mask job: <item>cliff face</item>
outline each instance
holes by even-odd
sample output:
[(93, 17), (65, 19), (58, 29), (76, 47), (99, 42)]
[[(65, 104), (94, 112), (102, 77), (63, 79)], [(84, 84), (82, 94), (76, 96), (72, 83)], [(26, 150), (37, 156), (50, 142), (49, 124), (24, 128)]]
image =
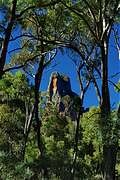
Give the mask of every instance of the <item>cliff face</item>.
[(65, 116), (70, 116), (74, 121), (77, 117), (77, 114), (78, 110), (81, 105), (81, 102), (79, 96), (71, 90), (71, 85), (69, 77), (65, 75), (61, 75), (57, 72), (53, 72), (55, 73), (52, 73), (50, 79), (48, 88), (49, 96), (49, 101), (54, 102), (58, 108), (60, 113), (61, 114)]

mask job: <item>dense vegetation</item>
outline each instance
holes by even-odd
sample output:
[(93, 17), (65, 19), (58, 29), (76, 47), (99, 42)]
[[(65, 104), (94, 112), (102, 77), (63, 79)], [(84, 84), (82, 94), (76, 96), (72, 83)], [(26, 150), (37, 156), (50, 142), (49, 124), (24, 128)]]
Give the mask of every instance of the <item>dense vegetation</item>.
[[(111, 94), (109, 91), (109, 82), (114, 86), (115, 91), (120, 92), (120, 82), (117, 83), (108, 77), (117, 77), (120, 73), (116, 70), (115, 74), (109, 75), (110, 70), (108, 64), (109, 60), (110, 42), (111, 35), (115, 42), (116, 49), (120, 52), (119, 37), (119, 24), (120, 4), (119, 0), (78, 0), (74, 1), (54, 0), (41, 1), (35, 0), (11, 0), (0, 1), (0, 95), (0, 179), (4, 180), (17, 179), (31, 179), (35, 180), (40, 179), (83, 180), (114, 180), (120, 178), (120, 108), (119, 103), (116, 109), (112, 109), (112, 105), (110, 101)], [(54, 65), (56, 65), (55, 58), (58, 52), (69, 55), (76, 67), (76, 71), (78, 76), (78, 82), (80, 86), (80, 102), (76, 100), (76, 106), (77, 118), (75, 122), (69, 114), (63, 115), (60, 114), (55, 102), (48, 102), (48, 92), (43, 94), (40, 90), (41, 80), (46, 68), (52, 67), (54, 72)], [(84, 99), (91, 84), (96, 91), (96, 97), (98, 100), (98, 107), (89, 107), (89, 111), (84, 111)], [(68, 99), (64, 98), (64, 103), (68, 104)]]

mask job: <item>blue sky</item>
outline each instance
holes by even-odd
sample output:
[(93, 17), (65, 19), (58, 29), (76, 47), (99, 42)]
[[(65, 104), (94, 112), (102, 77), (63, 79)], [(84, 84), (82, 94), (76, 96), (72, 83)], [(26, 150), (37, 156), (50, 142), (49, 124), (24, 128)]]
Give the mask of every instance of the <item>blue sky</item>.
[[(50, 66), (47, 70), (44, 71), (44, 72), (40, 89), (42, 91), (46, 91), (47, 89), (50, 76), (53, 71), (57, 71), (61, 73), (63, 73), (69, 76), (70, 78), (72, 90), (78, 94), (80, 94), (79, 82), (78, 82), (76, 73), (75, 66), (71, 60), (67, 55), (68, 54), (61, 55), (63, 54), (59, 52), (55, 59), (56, 62), (58, 62), (58, 65), (52, 69)], [(120, 72), (120, 61), (118, 58), (118, 52), (115, 46), (113, 35), (112, 33), (111, 35), (109, 47), (109, 79), (115, 83), (117, 83), (119, 79), (120, 76), (119, 75), (113, 78), (111, 78), (112, 75), (118, 72)], [(93, 106), (97, 106), (98, 104), (98, 103), (95, 90), (94, 89), (93, 85), (92, 84), (89, 88), (88, 92), (86, 94), (84, 101), (84, 105), (87, 107)], [(119, 94), (115, 92), (114, 87), (111, 83), (109, 83), (109, 87), (111, 100), (111, 107), (114, 108), (115, 108), (120, 100), (120, 98)], [(120, 29), (120, 26), (119, 27)]]
[[(53, 69), (49, 67), (48, 69), (44, 71), (44, 72), (40, 89), (42, 91), (46, 91), (48, 86), (50, 76), (53, 71), (58, 71), (59, 73), (63, 73), (69, 76), (70, 77), (71, 85), (72, 90), (78, 94), (80, 94), (79, 81), (78, 83), (76, 71), (75, 69), (75, 65), (71, 62), (71, 60), (67, 55), (63, 55), (60, 53), (59, 53), (56, 58), (56, 62), (61, 63), (54, 67)], [(117, 58), (118, 57), (118, 53), (116, 51), (112, 52), (114, 51), (110, 52), (110, 56), (109, 63), (110, 74), (114, 74), (120, 70), (120, 63)], [(85, 99), (84, 103), (86, 107), (93, 106), (97, 106), (98, 102), (97, 103), (96, 93), (94, 89), (93, 85), (91, 85), (85, 97)], [(110, 84), (109, 89), (110, 89), (111, 101), (112, 106), (113, 104), (118, 102), (119, 98), (117, 93), (114, 90), (114, 86)], [(113, 79), (113, 82), (117, 83), (118, 81), (118, 77), (117, 77)], [(115, 106), (117, 104), (113, 105)]]
[[(48, 86), (50, 76), (53, 71), (58, 71), (59, 73), (63, 73), (69, 76), (70, 78), (72, 90), (78, 94), (80, 94), (79, 83), (77, 79), (77, 75), (76, 73), (75, 66), (71, 60), (65, 52), (64, 56), (63, 54), (59, 52), (56, 57), (55, 60), (58, 64), (56, 67), (52, 68), (50, 67), (46, 70), (44, 72), (40, 89), (42, 91), (46, 91)], [(118, 53), (115, 47), (115, 43), (114, 41), (113, 34), (111, 34), (110, 42), (109, 47), (109, 77), (114, 74), (118, 72), (120, 72), (120, 60), (118, 60)], [(97, 106), (98, 102), (97, 101), (96, 93), (93, 86), (91, 85), (85, 97), (84, 104), (86, 107), (93, 106)], [(114, 89), (113, 85), (109, 84), (110, 94), (111, 100), (111, 104), (113, 108), (116, 107), (117, 103), (120, 101), (120, 97), (119, 94), (114, 91)], [(11, 42), (9, 45), (9, 51), (20, 46), (20, 42), (17, 40), (15, 43)], [(120, 76), (119, 75), (111, 79), (114, 83), (117, 83), (119, 79)], [(14, 35), (19, 34), (20, 34), (20, 30), (19, 27), (14, 30)], [(10, 54), (8, 54), (7, 57), (7, 62), (8, 62), (10, 58)], [(119, 37), (120, 35), (120, 25), (118, 26), (119, 30)], [(1, 16), (0, 18), (1, 20)]]
[[(64, 56), (61, 52), (58, 52), (57, 56), (55, 58), (54, 63), (56, 63), (59, 65), (56, 65), (53, 69), (52, 66), (48, 68), (44, 71), (42, 80), (40, 88), (41, 91), (46, 91), (48, 86), (50, 76), (52, 72), (57, 71), (60, 73), (62, 73), (68, 75), (70, 78), (72, 91), (76, 92), (79, 96), (80, 92), (79, 83), (77, 79), (77, 76), (75, 66), (71, 59), (70, 58), (65, 52)], [(116, 50), (114, 41), (113, 34), (112, 34), (110, 39), (109, 52), (109, 77), (114, 74), (118, 72), (120, 72), (120, 61), (118, 58), (118, 51)], [(94, 89), (93, 85), (92, 84), (89, 88), (89, 89), (86, 94), (84, 101), (84, 105), (85, 107), (96, 106), (98, 105), (98, 103), (95, 90)], [(109, 83), (109, 85), (111, 101), (112, 108), (115, 108), (120, 100), (119, 94), (114, 91), (114, 86)], [(14, 49), (15, 48), (19, 47), (20, 43), (21, 42), (17, 41), (15, 43), (11, 42), (9, 45), (9, 51)], [(110, 81), (111, 80), (115, 83), (117, 83), (119, 79), (120, 76), (119, 75), (111, 79), (110, 77)], [(15, 32), (15, 34), (18, 34), (19, 32), (19, 27)], [(10, 58), (10, 54), (8, 54), (7, 57), (8, 61)], [(119, 27), (120, 29), (120, 26)]]
[[(78, 94), (79, 96), (80, 92), (79, 83), (77, 79), (77, 76), (75, 66), (71, 59), (70, 58), (65, 52), (64, 56), (61, 52), (58, 52), (57, 56), (55, 58), (54, 63), (56, 63), (59, 65), (56, 65), (53, 69), (52, 66), (48, 68), (44, 71), (40, 89), (42, 91), (46, 91), (49, 83), (49, 79), (51, 74), (53, 71), (57, 71), (60, 73), (62, 73), (68, 75), (70, 78), (72, 90)], [(118, 58), (118, 52), (116, 48), (115, 49), (115, 44), (113, 36), (113, 34), (111, 34), (111, 36), (109, 46), (109, 77), (114, 74), (118, 72), (120, 72), (120, 61)], [(94, 89), (93, 85), (92, 84), (89, 88), (89, 89), (86, 94), (84, 101), (84, 105), (85, 107), (96, 106), (98, 105), (98, 103), (95, 90)], [(114, 87), (114, 86), (109, 83), (110, 94), (111, 100), (111, 104), (112, 108), (115, 108), (120, 100), (119, 94), (115, 92)], [(21, 42), (18, 41), (10, 43), (9, 47), (9, 51), (15, 48), (19, 47), (20, 43)], [(119, 75), (111, 79), (110, 77), (110, 81), (111, 80), (115, 83), (117, 83), (119, 79), (120, 76)], [(13, 33), (18, 34), (19, 32), (19, 28)], [(7, 57), (9, 60), (10, 54)], [(119, 29), (120, 31), (120, 27), (119, 25)]]

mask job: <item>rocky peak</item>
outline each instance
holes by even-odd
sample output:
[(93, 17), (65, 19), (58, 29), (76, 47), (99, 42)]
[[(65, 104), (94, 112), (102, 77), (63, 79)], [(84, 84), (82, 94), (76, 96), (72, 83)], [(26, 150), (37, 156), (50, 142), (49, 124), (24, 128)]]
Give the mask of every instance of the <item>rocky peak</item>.
[(51, 101), (53, 97), (56, 93), (59, 97), (63, 97), (67, 95), (71, 96), (75, 97), (73, 96), (77, 96), (77, 94), (72, 91), (71, 88), (70, 78), (69, 77), (65, 75), (61, 75), (57, 72), (53, 72), (51, 75), (48, 89), (49, 94), (50, 98)]
[(68, 115), (72, 117), (72, 119), (76, 119), (77, 115), (77, 106), (80, 106), (81, 101), (80, 100), (79, 96), (71, 90), (71, 86), (70, 79), (68, 76), (62, 74), (62, 75), (57, 72), (53, 72), (51, 75), (48, 88), (49, 97), (49, 101), (54, 102), (56, 103), (59, 109), (59, 112), (65, 114), (63, 115)]

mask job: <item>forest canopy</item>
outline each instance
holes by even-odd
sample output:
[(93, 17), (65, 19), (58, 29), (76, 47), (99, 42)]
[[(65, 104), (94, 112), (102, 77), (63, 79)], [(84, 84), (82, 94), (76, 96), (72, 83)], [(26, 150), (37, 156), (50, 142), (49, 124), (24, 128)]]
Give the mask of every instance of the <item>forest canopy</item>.
[[(119, 70), (115, 68), (119, 65), (120, 45), (120, 4), (119, 0), (81, 0), (46, 0), (24, 0), (0, 0), (0, 179), (4, 180), (17, 179), (28, 179), (35, 180), (39, 179), (72, 180), (76, 179), (81, 180), (114, 180), (120, 178), (120, 108), (119, 95), (120, 91)], [(76, 75), (76, 82), (80, 89), (79, 94), (77, 94), (71, 89), (70, 76), (64, 74), (64, 67), (59, 69), (60, 57), (66, 58), (69, 63), (74, 64), (74, 71)], [(87, 96), (88, 101), (93, 91), (97, 92), (93, 98), (97, 100), (97, 106), (91, 107), (86, 107), (85, 100)], [(47, 84), (42, 79), (47, 76), (49, 69), (52, 73), (47, 89), (44, 93), (41, 89), (42, 83)], [(114, 107), (111, 100), (112, 96), (111, 85), (114, 91), (118, 96), (118, 101)], [(111, 56), (114, 56), (115, 62), (111, 61)], [(54, 72), (57, 66), (60, 72)], [(71, 72), (69, 65), (67, 71)], [(87, 94), (88, 90), (91, 94)]]

